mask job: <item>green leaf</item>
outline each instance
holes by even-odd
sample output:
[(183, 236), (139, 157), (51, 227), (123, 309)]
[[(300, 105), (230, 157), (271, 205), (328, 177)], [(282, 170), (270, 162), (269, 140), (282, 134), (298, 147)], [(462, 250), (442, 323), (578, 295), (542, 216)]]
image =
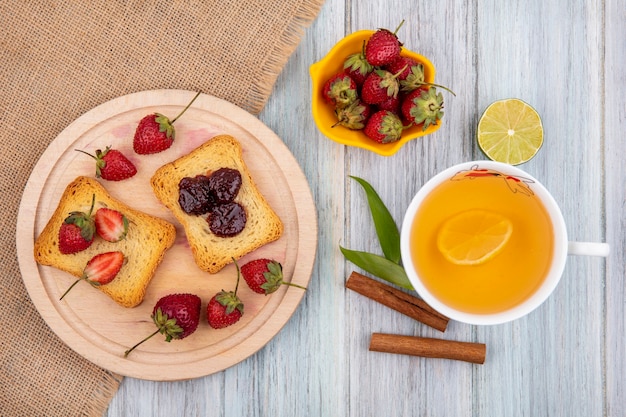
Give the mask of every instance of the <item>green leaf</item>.
[(340, 246), (340, 249), (346, 259), (353, 263), (364, 270), (374, 275), (391, 283), (410, 290), (415, 290), (409, 280), (403, 267), (382, 256), (366, 252), (350, 250)]
[(350, 176), (354, 179), (362, 186), (365, 191), (380, 245), (384, 255), (389, 260), (399, 265), (401, 259), (400, 242), (400, 234), (397, 226), (389, 211), (372, 186), (366, 181), (358, 177)]

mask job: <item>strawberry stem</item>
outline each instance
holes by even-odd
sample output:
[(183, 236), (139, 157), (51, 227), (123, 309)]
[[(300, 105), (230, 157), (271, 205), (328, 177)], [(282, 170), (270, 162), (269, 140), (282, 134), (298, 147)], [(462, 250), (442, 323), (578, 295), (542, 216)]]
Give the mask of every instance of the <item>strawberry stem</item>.
[(161, 328), (158, 328), (157, 330), (142, 340), (136, 344), (131, 348), (125, 351), (124, 356), (125, 358), (137, 347), (157, 334), (161, 331)]
[(294, 283), (288, 282), (284, 282), (283, 280), (283, 284), (286, 285), (296, 287), (302, 289), (306, 291), (308, 289), (305, 287)]
[(442, 85), (436, 84), (434, 83), (422, 82), (421, 85), (426, 85), (441, 88), (449, 92), (454, 96), (456, 97), (456, 94), (450, 89)]
[(238, 288), (239, 283), (241, 274), (240, 272), (240, 268), (237, 262), (234, 257), (232, 258), (237, 270), (237, 279), (236, 286), (234, 292), (235, 296), (236, 295)]
[(93, 158), (94, 159), (98, 159), (95, 156), (83, 150), (79, 149), (75, 149), (75, 151), (77, 151), (87, 155)]
[(397, 34), (397, 33), (404, 23), (406, 21), (403, 19), (400, 23), (398, 27), (397, 27), (393, 33), (396, 34)]
[(77, 280), (63, 293), (64, 294), (60, 297), (59, 301), (61, 301), (69, 292), (76, 284), (86, 278), (81, 278)]
[(94, 194), (92, 194), (92, 200), (90, 210), (88, 214), (89, 219), (90, 218), (93, 212), (94, 207), (95, 205), (95, 201), (96, 195)]
[(172, 124), (187, 110), (200, 94), (202, 92), (198, 92), (194, 97), (187, 105), (175, 118), (171, 120), (170, 124)]

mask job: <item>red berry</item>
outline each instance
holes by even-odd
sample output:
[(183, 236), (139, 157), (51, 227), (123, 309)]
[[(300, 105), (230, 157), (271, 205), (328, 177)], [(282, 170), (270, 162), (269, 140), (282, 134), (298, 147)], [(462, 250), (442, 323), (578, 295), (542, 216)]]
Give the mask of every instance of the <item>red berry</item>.
[(162, 315), (167, 317), (176, 321), (176, 325), (181, 328), (181, 332), (166, 332), (166, 338), (173, 339), (183, 339), (195, 332), (199, 324), (199, 320), (201, 309), (201, 298), (194, 294), (171, 294), (165, 296), (158, 300), (153, 309), (152, 317), (158, 327), (163, 326), (158, 323), (158, 312), (160, 309)]
[(62, 254), (73, 254), (87, 249), (93, 242), (93, 234), (91, 234), (91, 238), (85, 237), (88, 232), (84, 233), (82, 229), (75, 224), (67, 223), (63, 223), (60, 228), (59, 233), (59, 249)]
[(409, 122), (415, 125), (422, 125), (425, 131), (430, 125), (436, 125), (443, 116), (443, 97), (441, 93), (437, 93), (436, 87), (431, 87), (427, 88), (421, 88), (413, 91), (407, 95), (401, 105), (401, 111), (404, 118)]
[(157, 113), (146, 116), (141, 119), (134, 135), (133, 146), (134, 151), (139, 154), (151, 154), (163, 151), (172, 146), (175, 135), (175, 131), (173, 126), (170, 121), (166, 116)]
[(152, 316), (153, 321), (157, 327), (156, 331), (125, 352), (125, 357), (138, 346), (156, 334), (160, 333), (165, 335), (165, 341), (169, 342), (173, 339), (183, 339), (195, 332), (199, 323), (201, 308), (201, 298), (194, 294), (182, 293), (184, 294), (170, 294), (165, 296), (158, 300), (153, 309)]
[(355, 82), (360, 88), (366, 78), (374, 69), (372, 65), (366, 60), (364, 52), (364, 45), (361, 52), (355, 53), (348, 56), (344, 62), (343, 66), (345, 73), (349, 75)]
[(390, 97), (385, 101), (382, 102), (377, 105), (378, 110), (387, 110), (392, 112), (396, 114), (400, 114), (400, 99), (397, 95), (397, 97)]
[(423, 64), (416, 61), (409, 57), (400, 56), (386, 68), (391, 72), (396, 73), (400, 72), (398, 77), (400, 84), (401, 91), (408, 93), (425, 85), (425, 76)]
[(371, 106), (358, 99), (347, 107), (342, 109), (336, 109), (335, 111), (338, 121), (334, 126), (339, 125), (346, 127), (353, 130), (359, 130), (364, 128), (365, 124), (371, 113)]
[(237, 279), (235, 289), (234, 291), (220, 291), (211, 298), (207, 306), (207, 320), (209, 325), (215, 329), (221, 329), (232, 325), (239, 321), (243, 314), (244, 305), (243, 304), (237, 295), (237, 291), (241, 275), (239, 267), (236, 261), (234, 260), (235, 265), (237, 268)]
[(133, 148), (136, 153), (141, 154), (151, 154), (160, 152), (170, 148), (175, 138), (175, 130), (173, 124), (191, 105), (199, 95), (199, 91), (191, 101), (175, 118), (171, 120), (165, 116), (159, 113), (150, 114), (141, 119), (136, 129), (133, 141)]
[(95, 222), (92, 213), (95, 202), (95, 195), (93, 195), (90, 209), (88, 213), (77, 211), (71, 212), (61, 225), (59, 229), (59, 251), (63, 254), (71, 254), (79, 252), (88, 248), (93, 242), (95, 230)]
[(382, 110), (373, 114), (368, 121), (365, 127), (364, 132), (369, 138), (379, 143), (389, 143), (394, 142), (400, 139), (403, 129), (402, 121), (400, 119), (396, 114), (386, 110)]
[(374, 70), (366, 79), (362, 87), (361, 93), (361, 97), (364, 102), (370, 104), (378, 104), (388, 100), (390, 97), (397, 97), (399, 90), (399, 83), (396, 76), (388, 71), (382, 70)]
[(348, 106), (358, 98), (357, 85), (355, 81), (343, 71), (336, 74), (326, 81), (323, 87), (322, 92), (325, 102), (338, 108), (343, 108)]
[(267, 259), (258, 259), (251, 261), (241, 267), (241, 273), (244, 279), (252, 291), (262, 294), (269, 294), (274, 292), (279, 288), (282, 283), (282, 267), (280, 263)]
[(115, 277), (123, 265), (124, 261), (124, 256), (122, 252), (118, 251), (112, 251), (95, 255), (87, 264), (83, 272), (83, 276), (92, 283), (96, 283), (99, 285), (104, 285), (110, 283)]
[(283, 279), (282, 265), (276, 261), (266, 258), (259, 258), (251, 261), (241, 267), (241, 274), (251, 290), (257, 293), (266, 295), (274, 292), (283, 284), (297, 287), (306, 290), (306, 288), (293, 283), (285, 282)]
[(374, 66), (383, 66), (389, 64), (399, 56), (402, 44), (397, 38), (396, 33), (405, 21), (403, 21), (394, 33), (386, 29), (378, 29), (369, 39), (365, 48), (365, 55), (368, 62)]
[(96, 255), (89, 260), (83, 272), (82, 277), (74, 282), (65, 292), (60, 299), (63, 299), (68, 292), (81, 280), (85, 280), (94, 286), (105, 285), (109, 283), (116, 277), (124, 263), (124, 256), (122, 252), (118, 251), (107, 252)]
[(128, 231), (129, 222), (127, 218), (119, 211), (107, 208), (99, 208), (95, 215), (95, 222), (96, 232), (105, 240), (111, 242), (117, 242), (125, 238)]
[[(103, 179), (113, 181), (120, 181), (134, 176), (137, 172), (135, 165), (123, 154), (119, 150), (110, 149), (110, 150), (103, 152), (101, 157), (104, 162), (104, 166), (100, 170), (100, 175)], [(98, 150), (95, 154), (98, 155)]]
[(80, 150), (77, 151), (87, 154), (96, 160), (96, 177), (112, 181), (120, 181), (134, 176), (137, 172), (137, 170), (135, 166), (123, 153), (108, 146), (104, 151), (99, 149), (95, 151), (95, 156)]
[(221, 329), (232, 325), (239, 321), (243, 314), (243, 304), (235, 294), (234, 292), (228, 292), (222, 291), (212, 297), (207, 306), (207, 319), (210, 326), (215, 329)]
[(391, 73), (398, 74), (398, 80), (404, 80), (408, 77), (411, 72), (411, 68), (418, 65), (417, 61), (409, 57), (405, 56), (398, 56), (397, 58), (387, 65), (386, 64), (385, 69)]

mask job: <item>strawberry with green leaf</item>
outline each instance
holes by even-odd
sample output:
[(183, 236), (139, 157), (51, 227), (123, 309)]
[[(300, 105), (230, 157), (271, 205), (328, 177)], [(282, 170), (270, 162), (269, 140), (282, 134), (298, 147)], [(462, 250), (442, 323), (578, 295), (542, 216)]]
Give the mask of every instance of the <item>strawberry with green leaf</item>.
[(368, 40), (365, 49), (365, 55), (368, 62), (374, 66), (383, 66), (389, 64), (399, 56), (402, 44), (398, 39), (396, 34), (405, 21), (403, 20), (394, 32), (381, 28), (373, 33)]
[(199, 91), (191, 101), (175, 118), (171, 119), (160, 113), (154, 113), (146, 116), (141, 119), (136, 129), (133, 141), (133, 149), (138, 154), (152, 154), (161, 152), (171, 147), (175, 138), (175, 133), (174, 122), (180, 118), (196, 99), (200, 93)]
[(348, 106), (358, 98), (357, 87), (356, 83), (349, 75), (344, 72), (341, 72), (334, 75), (325, 82), (322, 91), (323, 99), (329, 104), (335, 106), (335, 108), (344, 108)]
[(126, 357), (137, 347), (154, 336), (159, 333), (165, 335), (165, 341), (170, 342), (174, 339), (178, 340), (183, 339), (195, 332), (199, 324), (201, 309), (201, 299), (197, 295), (188, 293), (173, 293), (165, 296), (159, 299), (153, 308), (151, 317), (157, 328), (154, 332), (126, 351), (123, 357)]
[(387, 70), (393, 73), (398, 73), (398, 78), (400, 85), (401, 92), (410, 92), (424, 85), (425, 83), (424, 65), (407, 56), (400, 56), (386, 67)]
[(348, 128), (352, 130), (359, 130), (364, 128), (365, 124), (371, 113), (371, 106), (357, 99), (347, 107), (335, 110), (338, 121), (333, 127), (340, 125)]
[(399, 116), (392, 112), (387, 110), (380, 110), (372, 115), (368, 121), (364, 129), (365, 135), (376, 142), (384, 144), (398, 141), (401, 137), (404, 127)]
[(267, 295), (273, 293), (282, 285), (288, 285), (300, 288), (306, 290), (306, 288), (296, 284), (284, 281), (282, 266), (280, 263), (268, 258), (260, 258), (250, 261), (241, 267), (241, 274), (251, 290), (257, 293)]
[(77, 149), (77, 151), (85, 154), (96, 160), (96, 178), (101, 178), (110, 181), (121, 181), (133, 177), (137, 172), (135, 165), (120, 151), (107, 146), (103, 152), (101, 149), (96, 150), (95, 155), (90, 154), (87, 152)]
[(361, 91), (361, 97), (364, 102), (370, 104), (379, 104), (384, 102), (391, 98), (397, 98), (400, 88), (399, 82), (397, 78), (399, 73), (394, 74), (388, 71), (380, 69), (375, 69), (364, 81)]
[(437, 125), (438, 121), (443, 117), (443, 97), (441, 93), (438, 93), (436, 88), (432, 86), (431, 87), (421, 88), (413, 91), (407, 95), (401, 106), (401, 111), (403, 116), (407, 122), (418, 126), (421, 125), (424, 131), (432, 125)]
[(95, 229), (95, 222), (92, 214), (95, 202), (95, 195), (93, 195), (90, 210), (86, 212), (77, 211), (71, 212), (61, 225), (59, 229), (58, 242), (59, 251), (63, 254), (73, 254), (85, 250), (93, 244)]
[(207, 306), (207, 320), (209, 325), (215, 329), (221, 329), (232, 325), (239, 321), (243, 314), (244, 310), (244, 304), (237, 295), (238, 287), (241, 275), (240, 269), (236, 261), (234, 261), (237, 271), (237, 279), (234, 291), (220, 291), (211, 298)]
[(349, 55), (344, 62), (343, 68), (346, 73), (354, 80), (358, 87), (361, 87), (363, 83), (367, 77), (375, 68), (367, 61), (364, 51), (365, 45), (364, 41), (362, 51)]

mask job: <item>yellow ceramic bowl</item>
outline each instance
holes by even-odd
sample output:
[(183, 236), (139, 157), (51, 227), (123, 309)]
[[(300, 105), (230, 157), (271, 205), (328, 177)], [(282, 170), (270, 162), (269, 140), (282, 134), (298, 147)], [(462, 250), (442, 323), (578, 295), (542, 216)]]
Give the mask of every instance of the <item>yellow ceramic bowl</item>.
[[(408, 141), (434, 132), (439, 128), (441, 121), (436, 125), (432, 125), (424, 131), (421, 126), (413, 126), (404, 130), (400, 140), (392, 143), (380, 144), (369, 138), (361, 130), (351, 130), (342, 126), (331, 127), (337, 122), (333, 107), (324, 101), (322, 91), (325, 81), (335, 74), (343, 70), (343, 62), (349, 55), (359, 52), (362, 48), (364, 43), (375, 31), (363, 30), (350, 34), (337, 43), (324, 58), (310, 66), (310, 74), (312, 81), (312, 114), (318, 128), (325, 136), (341, 144), (363, 148), (385, 156), (393, 155)], [(401, 55), (410, 57), (422, 63), (424, 67), (425, 82), (434, 83), (435, 69), (432, 63), (424, 56), (402, 48)]]

